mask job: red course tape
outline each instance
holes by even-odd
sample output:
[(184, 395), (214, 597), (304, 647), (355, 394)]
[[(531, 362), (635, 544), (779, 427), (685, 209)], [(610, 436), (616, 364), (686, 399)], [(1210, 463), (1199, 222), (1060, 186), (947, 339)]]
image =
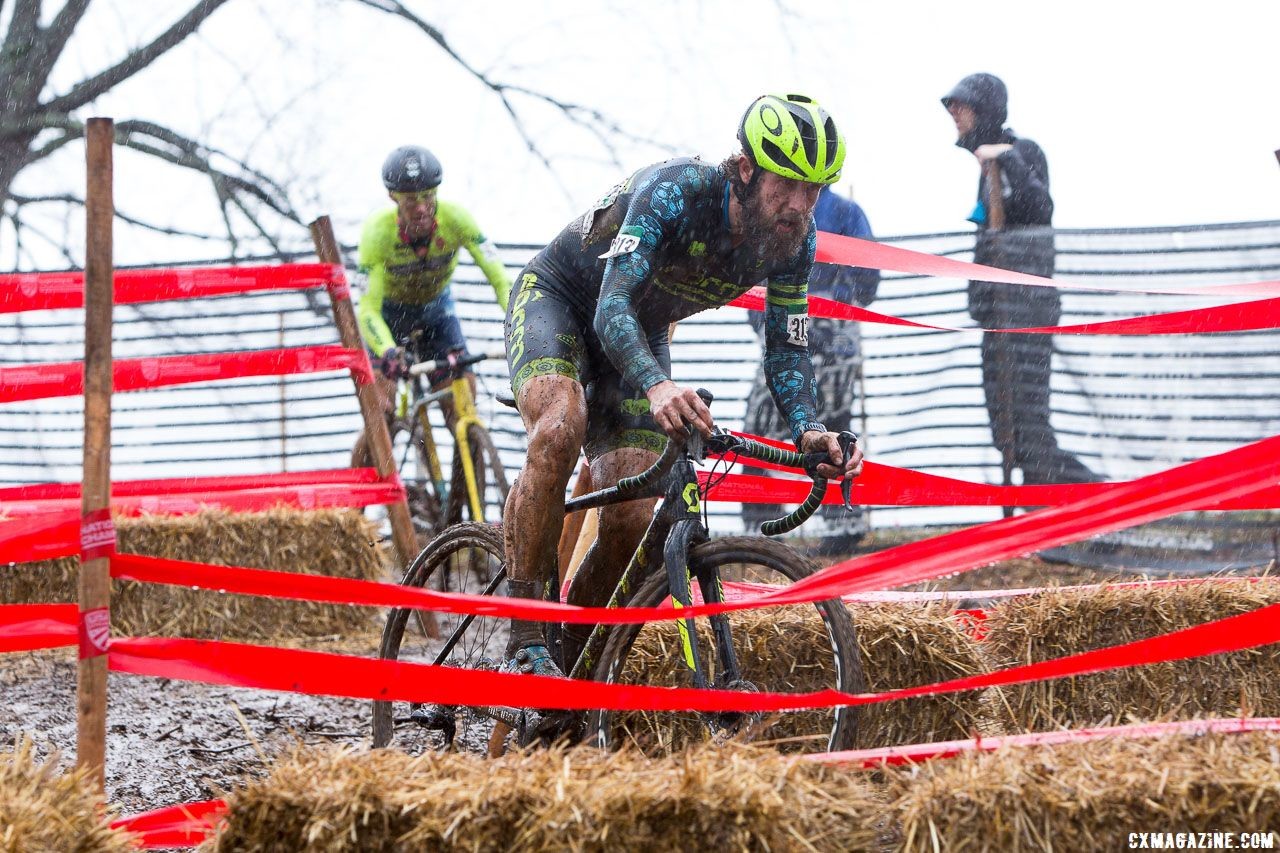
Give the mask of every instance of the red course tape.
[[(113, 272), (114, 304), (129, 304), (217, 296), (266, 290), (306, 289), (332, 285), (346, 280), (341, 266), (315, 263), (265, 266), (192, 268), (146, 270), (118, 270)], [(0, 275), (0, 314), (36, 310), (82, 308), (84, 298), (84, 272), (26, 273)]]
[[(1083, 500), (977, 526), (863, 556), (828, 567), (791, 586), (754, 597), (712, 605), (698, 605), (681, 611), (685, 617), (786, 604), (802, 604), (872, 590), (892, 589), (1138, 524), (1225, 499), (1243, 498), (1259, 490), (1271, 489), (1280, 475), (1280, 436), (1125, 483), (1112, 485)], [(466, 596), (348, 579), (182, 563), (121, 555), (113, 561), (113, 576), (135, 580), (197, 586), (237, 593), (376, 606), (416, 607), (447, 612), (583, 623), (629, 623), (676, 618), (669, 609), (585, 608), (563, 604), (492, 596)]]
[(110, 670), (120, 672), (240, 687), (364, 699), (481, 706), (512, 704), (524, 707), (672, 711), (779, 711), (869, 704), (1089, 674), (1109, 670), (1250, 649), (1280, 641), (1280, 603), (1156, 637), (1061, 658), (918, 687), (856, 695), (830, 690), (796, 694), (762, 693), (609, 684), (550, 677), (465, 669), (215, 641), (159, 638), (115, 639), (108, 653)]
[[(253, 376), (319, 372), (351, 369), (360, 382), (372, 381), (368, 360), (364, 350), (348, 350), (340, 346), (328, 345), (260, 351), (188, 355), (135, 359), (118, 359), (113, 364), (113, 387), (116, 392)], [(83, 394), (83, 364), (78, 362), (28, 365), (0, 368), (0, 403)]]
[(802, 756), (800, 760), (820, 763), (853, 765), (868, 769), (884, 765), (898, 765), (951, 757), (968, 752), (980, 751), (987, 752), (1006, 747), (1056, 746), (1062, 744), (1114, 738), (1137, 739), (1213, 733), (1241, 733), (1257, 731), (1280, 731), (1280, 718), (1230, 718), (1224, 719), (1193, 720), (1022, 734), (912, 745), (816, 754)]
[(1120, 289), (1052, 279), (975, 264), (897, 247), (891, 245), (825, 232), (818, 232), (816, 261), (944, 278), (956, 278), (1093, 291), (1215, 296), (1232, 295), (1274, 297), (1280, 296), (1280, 281), (1268, 281), (1234, 284), (1184, 287), (1164, 289), (1130, 288)]

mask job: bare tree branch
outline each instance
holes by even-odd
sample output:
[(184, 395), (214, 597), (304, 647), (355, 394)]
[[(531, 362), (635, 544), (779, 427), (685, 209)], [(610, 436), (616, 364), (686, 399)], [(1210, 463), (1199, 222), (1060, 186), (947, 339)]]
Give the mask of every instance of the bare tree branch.
[(46, 80), (64, 49), (67, 42), (85, 13), (91, 0), (67, 0), (50, 25), (42, 30), (37, 47), (26, 69), (33, 79), (42, 81)]
[(11, 20), (9, 29), (4, 42), (2, 52), (6, 59), (10, 57), (21, 57), (29, 50), (29, 46), (33, 43), (38, 29), (40, 10), (40, 0), (17, 0)]
[(64, 241), (60, 241), (45, 233), (40, 229), (21, 219), (20, 214), (20, 208), (15, 206), (9, 215), (15, 230), (15, 241), (18, 245), (18, 251), (25, 251), (21, 236), (26, 231), (39, 237), (60, 253), (70, 266), (77, 267), (77, 261), (71, 254)]
[[(158, 225), (123, 213), (116, 209), (114, 213), (115, 217), (126, 223), (154, 232), (174, 236), (180, 236), (212, 241), (221, 241), (225, 238), (220, 235), (204, 233)], [(48, 203), (64, 203), (83, 207), (86, 203), (84, 199), (72, 194), (61, 194), (41, 196), (24, 196), (13, 194), (9, 197), (17, 206)]]
[(550, 161), (527, 132), (510, 95), (519, 94), (555, 108), (572, 123), (592, 133), (601, 143), (616, 168), (623, 168), (612, 138), (623, 138), (674, 153), (676, 149), (670, 145), (632, 134), (600, 110), (585, 105), (556, 98), (546, 93), (494, 80), (485, 73), (474, 67), (452, 48), (441, 31), (411, 11), (399, 0), (353, 0), (359, 4), (404, 19), (420, 30), (439, 46), (446, 54), (475, 79), (498, 96), (530, 150), (550, 169)]
[(184, 16), (149, 44), (131, 53), (121, 62), (97, 75), (74, 86), (69, 92), (46, 103), (45, 109), (57, 112), (66, 112), (83, 106), (145, 68), (194, 32), (202, 22), (228, 0), (198, 0), (195, 6)]

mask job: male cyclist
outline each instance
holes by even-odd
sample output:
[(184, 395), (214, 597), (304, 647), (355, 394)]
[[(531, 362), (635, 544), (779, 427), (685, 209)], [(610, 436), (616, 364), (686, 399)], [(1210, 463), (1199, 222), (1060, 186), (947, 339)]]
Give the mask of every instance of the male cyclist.
[[(807, 348), (807, 284), (817, 244), (812, 212), (821, 187), (839, 180), (845, 145), (828, 113), (808, 97), (764, 95), (750, 104), (737, 131), (741, 150), (718, 165), (683, 157), (639, 170), (566, 228), (523, 271), (506, 317), (507, 351), (513, 389), (528, 432), (528, 462), (510, 494), (505, 514), (509, 596), (535, 599), (544, 581), (555, 576), (557, 537), (561, 529), (565, 488), (581, 448), (591, 462), (593, 487), (604, 488), (651, 465), (669, 437), (681, 435), (688, 425), (710, 435), (711, 413), (692, 388), (677, 386), (671, 378), (668, 324), (728, 302), (756, 285), (767, 284), (765, 369), (773, 395), (801, 452), (827, 449), (831, 462), (818, 469), (829, 480), (861, 473), (861, 451), (844, 460), (835, 435), (817, 421), (813, 372)], [(601, 509), (598, 538), (573, 580), (568, 600), (582, 605), (604, 605), (650, 519), (653, 501), (633, 501)], [(561, 674), (546, 646), (541, 624), (513, 620), (506, 669), (543, 674)], [(563, 659), (572, 663), (589, 631), (586, 626), (567, 632)]]
[[(467, 351), (449, 287), (460, 248), (465, 247), (488, 279), (505, 311), (511, 283), (492, 243), (483, 236), (470, 214), (457, 204), (437, 199), (437, 189), (442, 179), (442, 168), (436, 157), (423, 147), (405, 146), (392, 151), (382, 166), (382, 180), (396, 206), (373, 213), (365, 222), (359, 248), (359, 266), (368, 276), (367, 292), (359, 302), (358, 317), (362, 336), (374, 355), (384, 378), (377, 384), (388, 409), (394, 399), (394, 381), (406, 374), (408, 363), (405, 350), (413, 340), (414, 360), (437, 359)], [(429, 376), (433, 389), (447, 384), (447, 374)], [(446, 417), (452, 422), (452, 408), (444, 400)]]

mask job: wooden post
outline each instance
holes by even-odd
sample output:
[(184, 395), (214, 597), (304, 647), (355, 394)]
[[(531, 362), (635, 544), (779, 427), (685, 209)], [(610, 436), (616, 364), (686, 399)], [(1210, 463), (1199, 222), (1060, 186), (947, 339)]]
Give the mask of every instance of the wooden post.
[[(90, 118), (87, 124), (86, 249), (85, 289), (84, 428), (82, 498), (82, 540), (97, 538), (84, 535), (90, 529), (110, 529), (110, 453), (111, 435), (113, 268), (113, 182), (112, 169), (113, 121), (108, 118)], [(102, 798), (105, 794), (105, 749), (107, 698), (106, 639), (109, 635), (110, 597), (109, 556), (85, 547), (79, 576), (80, 650), (77, 685), (77, 766), (86, 772)]]
[[(377, 473), (382, 478), (387, 478), (396, 470), (390, 436), (378, 394), (373, 384), (362, 385), (356, 382), (356, 392)], [(387, 506), (392, 532), (393, 547), (401, 569), (406, 569), (418, 552), (417, 540), (407, 502), (403, 499)], [(331, 289), (331, 305), (342, 345), (349, 349), (363, 349), (355, 313), (349, 295), (334, 295)], [(309, 225), (319, 261), (330, 264), (342, 264), (330, 220), (327, 216), (321, 216)], [(432, 612), (422, 610), (423, 624), (431, 638), (439, 637), (438, 625)]]
[(983, 163), (983, 173), (986, 179), (986, 190), (987, 226), (989, 230), (1000, 230), (1004, 228), (1006, 219), (1003, 203), (1003, 183), (998, 162), (994, 158)]

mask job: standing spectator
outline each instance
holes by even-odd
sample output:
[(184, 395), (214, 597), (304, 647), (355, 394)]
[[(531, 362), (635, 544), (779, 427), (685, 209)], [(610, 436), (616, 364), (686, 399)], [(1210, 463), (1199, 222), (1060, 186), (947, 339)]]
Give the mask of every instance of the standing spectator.
[[(852, 428), (855, 386), (862, 369), (859, 325), (851, 321), (809, 317), (809, 348), (818, 387), (818, 417), (834, 433)], [(809, 283), (809, 294), (865, 307), (875, 299), (880, 279), (879, 270), (815, 262)], [(813, 213), (817, 230), (865, 239), (874, 239), (867, 216), (858, 204), (835, 193), (830, 186), (823, 186)], [(824, 505), (822, 512), (827, 533), (817, 551), (825, 555), (849, 554), (865, 535), (869, 526), (860, 507), (852, 514), (839, 505)], [(784, 440), (790, 439), (790, 429), (772, 405), (762, 369), (758, 369), (748, 400), (744, 429), (749, 433)], [(755, 532), (761, 522), (784, 515), (782, 506), (767, 504), (743, 504), (743, 520), (749, 531)], [(763, 341), (763, 314), (751, 311), (748, 319)], [(747, 473), (764, 474), (764, 470), (748, 468)]]
[[(1018, 137), (1007, 126), (1007, 89), (995, 75), (980, 73), (965, 77), (941, 100), (957, 126), (957, 145), (973, 153), (981, 168), (976, 207), (969, 218), (978, 226), (974, 257), (977, 264), (1048, 277), (1054, 274), (1055, 253), (1047, 161), (1039, 145), (1028, 139)], [(995, 446), (1001, 453), (1007, 478), (1014, 467), (1021, 469), (1024, 483), (1090, 482), (1099, 479), (1072, 454), (1059, 448), (1050, 420), (1050, 375), (1053, 344), (1052, 335), (988, 333), (983, 334), (981, 349), (983, 385)], [(968, 291), (969, 312), (986, 329), (1058, 325), (1061, 313), (1060, 294), (1053, 288), (970, 281)], [(988, 184), (993, 165), (999, 177), (1003, 224), (991, 221), (996, 212), (989, 208)]]

